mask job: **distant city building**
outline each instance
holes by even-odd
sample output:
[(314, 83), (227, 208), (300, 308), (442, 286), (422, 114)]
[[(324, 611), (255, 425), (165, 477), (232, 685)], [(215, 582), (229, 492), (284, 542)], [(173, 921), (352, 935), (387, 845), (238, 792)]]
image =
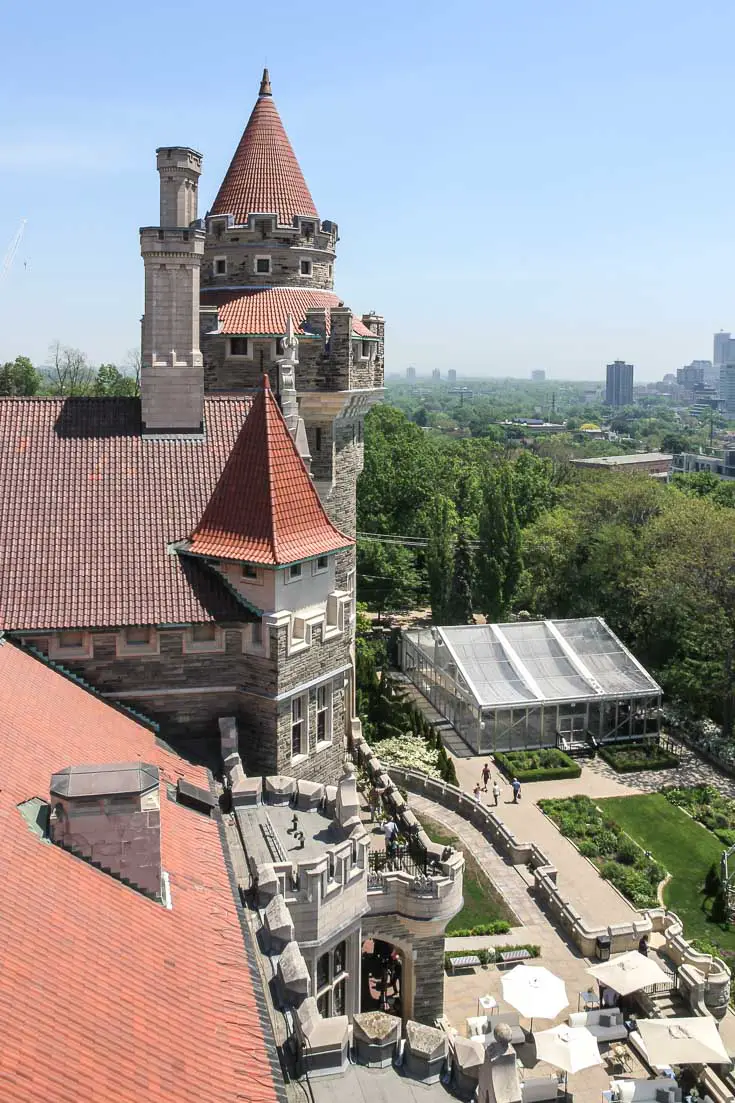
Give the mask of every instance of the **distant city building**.
[(658, 477), (667, 477), (670, 471), (673, 458), (671, 454), (657, 452), (597, 457), (585, 459), (572, 459), (572, 464), (579, 467), (621, 470), (619, 471), (645, 473)]
[(457, 371), (454, 369), (450, 369), (447, 374), (448, 381), (451, 383), (456, 383), (457, 379)]
[(729, 332), (720, 331), (714, 335), (713, 352), (713, 366), (718, 367), (735, 359), (735, 342)]
[(695, 385), (704, 383), (704, 373), (701, 361), (693, 361), (692, 363), (677, 369), (676, 376), (676, 380), (677, 384), (689, 391), (692, 391)]
[(735, 358), (731, 362), (720, 364), (720, 375), (719, 396), (722, 412), (727, 419), (735, 419)]
[(708, 472), (724, 480), (735, 480), (735, 449), (727, 449), (705, 455), (697, 453), (681, 453), (674, 456), (672, 463), (672, 474), (693, 474), (701, 472)]
[(416, 377), (416, 368), (412, 366), (408, 366), (406, 370), (406, 379), (409, 381), (415, 381)]
[(634, 366), (618, 360), (606, 366), (606, 392), (605, 401), (607, 405), (617, 407), (632, 405), (633, 401), (633, 384)]
[(433, 369), (432, 372), (432, 380), (440, 380), (441, 378), (441, 371), (438, 369)]
[(531, 380), (534, 382), (543, 382), (546, 378), (545, 374), (545, 370), (541, 369), (536, 369), (531, 372)]

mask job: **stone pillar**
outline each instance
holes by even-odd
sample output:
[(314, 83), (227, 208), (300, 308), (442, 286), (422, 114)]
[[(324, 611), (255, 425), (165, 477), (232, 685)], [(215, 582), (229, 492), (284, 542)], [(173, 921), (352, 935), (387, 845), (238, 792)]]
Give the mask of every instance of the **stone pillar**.
[(419, 1023), (432, 1024), (443, 1015), (444, 977), (444, 946), (445, 938), (442, 934), (436, 937), (417, 940), (414, 944), (413, 977), (414, 988), (413, 1017)]

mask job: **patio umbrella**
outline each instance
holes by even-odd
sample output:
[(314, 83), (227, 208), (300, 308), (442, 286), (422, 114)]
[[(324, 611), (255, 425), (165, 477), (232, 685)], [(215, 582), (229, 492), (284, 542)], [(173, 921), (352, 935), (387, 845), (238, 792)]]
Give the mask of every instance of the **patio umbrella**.
[(656, 1067), (666, 1067), (676, 1064), (730, 1064), (731, 1060), (720, 1037), (715, 1019), (707, 1015), (689, 1018), (639, 1019), (637, 1023), (649, 1061)]
[(572, 1027), (562, 1024), (553, 1028), (535, 1034), (534, 1038), (538, 1058), (569, 1074), (573, 1074), (594, 1065), (602, 1064), (597, 1039), (587, 1027)]
[(632, 951), (617, 956), (604, 963), (592, 967), (586, 970), (605, 986), (624, 996), (654, 984), (660, 984), (671, 982), (671, 975), (663, 970), (655, 958), (645, 956), (637, 951)]
[(552, 1019), (568, 1005), (568, 1001), (564, 982), (544, 967), (530, 967), (520, 963), (502, 978), (503, 998), (524, 1017), (531, 1019), (531, 1030), (534, 1017)]

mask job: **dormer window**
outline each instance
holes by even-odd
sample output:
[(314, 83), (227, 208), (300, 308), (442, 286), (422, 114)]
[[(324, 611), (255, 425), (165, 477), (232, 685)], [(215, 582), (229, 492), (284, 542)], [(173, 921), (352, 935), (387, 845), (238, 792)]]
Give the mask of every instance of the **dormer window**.
[(313, 224), (309, 223), (303, 223), (302, 226), (302, 231), (304, 236), (308, 241), (312, 237), (314, 232), (314, 228)]
[(300, 579), (302, 575), (302, 566), (300, 563), (296, 563), (289, 566), (287, 570), (287, 581), (291, 582)]
[(125, 641), (128, 646), (135, 646), (146, 647), (150, 645), (152, 636), (152, 629), (148, 626), (136, 626), (125, 629)]
[(271, 274), (271, 260), (270, 256), (255, 256), (255, 270), (256, 274)]
[(254, 581), (258, 579), (258, 572), (256, 567), (252, 564), (244, 563), (242, 566), (242, 575), (243, 579)]
[(370, 353), (371, 342), (367, 340), (361, 340), (361, 359), (369, 359)]
[(252, 358), (251, 345), (250, 339), (246, 337), (233, 337), (229, 339), (229, 354), (231, 357)]
[(311, 276), (313, 267), (311, 259), (301, 259), (300, 264), (300, 274), (303, 276)]
[(328, 556), (324, 555), (319, 557), (313, 561), (313, 565), (312, 570), (314, 574), (322, 573), (326, 571), (328, 567)]
[(226, 257), (215, 257), (213, 263), (215, 275), (225, 275), (227, 272), (227, 261)]

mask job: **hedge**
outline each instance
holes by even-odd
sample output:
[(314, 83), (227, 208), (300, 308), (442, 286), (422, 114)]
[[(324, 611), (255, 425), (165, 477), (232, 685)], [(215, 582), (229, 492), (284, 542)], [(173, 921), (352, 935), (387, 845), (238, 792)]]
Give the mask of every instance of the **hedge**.
[(528, 950), (532, 958), (540, 957), (540, 946), (531, 944), (517, 944), (475, 949), (456, 950), (446, 951), (444, 957), (445, 969), (449, 971), (449, 960), (474, 954), (479, 958), (481, 966), (494, 964), (501, 953), (523, 949)]
[(521, 783), (572, 778), (578, 778), (581, 774), (581, 767), (563, 752), (555, 748), (545, 748), (545, 749), (509, 752), (496, 752), (493, 757), (496, 764), (509, 781), (516, 776)]
[(504, 920), (498, 920), (488, 923), (480, 924), (470, 928), (465, 928), (453, 930), (449, 936), (453, 938), (460, 937), (487, 936), (502, 934), (506, 934), (511, 928), (511, 924)]
[(645, 770), (668, 769), (678, 766), (680, 761), (678, 757), (655, 743), (642, 744), (613, 747), (601, 747), (598, 752), (601, 758), (619, 773), (631, 773)]

